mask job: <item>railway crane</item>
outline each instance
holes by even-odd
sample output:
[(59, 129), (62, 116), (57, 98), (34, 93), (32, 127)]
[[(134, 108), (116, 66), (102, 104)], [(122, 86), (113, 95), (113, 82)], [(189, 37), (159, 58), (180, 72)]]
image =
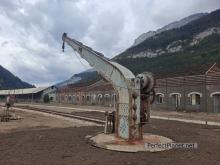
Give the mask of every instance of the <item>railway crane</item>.
[(112, 84), (114, 89), (117, 91), (118, 99), (116, 107), (115, 126), (115, 133), (116, 137), (124, 139), (130, 141), (142, 140), (143, 136), (142, 128), (144, 124), (148, 122), (150, 118), (150, 107), (152, 95), (154, 95), (154, 80), (152, 74), (147, 72), (142, 73), (136, 76), (128, 69), (114, 61), (107, 58), (101, 53), (98, 52), (78, 41), (67, 36), (67, 33), (63, 33), (62, 37), (63, 43), (63, 52), (64, 50), (64, 43), (66, 43), (84, 59), (93, 67), (97, 70), (100, 75), (102, 76)]

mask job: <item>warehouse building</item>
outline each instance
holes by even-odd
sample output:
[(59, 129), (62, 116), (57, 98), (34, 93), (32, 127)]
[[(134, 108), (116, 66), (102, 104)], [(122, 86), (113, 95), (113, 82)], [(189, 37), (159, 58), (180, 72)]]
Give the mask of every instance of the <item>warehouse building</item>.
[[(176, 69), (174, 73), (159, 73), (155, 74), (156, 83), (155, 90), (156, 92), (155, 101), (151, 108), (154, 110), (160, 110), (158, 109), (167, 110), (183, 111), (206, 112), (211, 112), (220, 113), (220, 69), (219, 65), (215, 63), (214, 65), (206, 65), (194, 68), (192, 67), (188, 70), (182, 70), (179, 73)], [(115, 106), (117, 99), (117, 94), (111, 84), (103, 80), (96, 82), (88, 82), (88, 83), (68, 85), (59, 89), (57, 93), (58, 102), (63, 103), (86, 105)]]
[(115, 106), (115, 105), (117, 98), (116, 93), (114, 89), (110, 83), (103, 80), (102, 80), (95, 82), (91, 82), (85, 83), (68, 85), (59, 89), (58, 90), (57, 94), (58, 102), (63, 103), (75, 104), (84, 105), (91, 105), (110, 106)]
[[(152, 106), (152, 110), (167, 110), (195, 112), (209, 112), (220, 113), (220, 65), (216, 63), (212, 65), (206, 65), (198, 67), (191, 67), (187, 70), (181, 70), (181, 73), (176, 69), (173, 73), (169, 72), (169, 74), (165, 73), (159, 73), (155, 74), (156, 83), (155, 90), (156, 94), (155, 97), (155, 101)], [(43, 102), (43, 98), (47, 93), (49, 96), (50, 102), (55, 102), (64, 104), (81, 105), (91, 105), (108, 106), (112, 107), (116, 106), (117, 99), (117, 93), (113, 87), (110, 83), (104, 80), (100, 80), (98, 81), (74, 84), (69, 84), (58, 88), (54, 86), (48, 87), (31, 88), (27, 89), (4, 90), (0, 90), (0, 100), (4, 101), (7, 95), (14, 95), (16, 102)]]
[(215, 63), (214, 65), (207, 65), (194, 68), (189, 67), (189, 69), (182, 72), (175, 71), (175, 73), (171, 73), (167, 74), (161, 73), (156, 75), (156, 87), (155, 89), (156, 93), (155, 102), (153, 105), (153, 109), (158, 109), (186, 111), (209, 112), (220, 113), (220, 65)]

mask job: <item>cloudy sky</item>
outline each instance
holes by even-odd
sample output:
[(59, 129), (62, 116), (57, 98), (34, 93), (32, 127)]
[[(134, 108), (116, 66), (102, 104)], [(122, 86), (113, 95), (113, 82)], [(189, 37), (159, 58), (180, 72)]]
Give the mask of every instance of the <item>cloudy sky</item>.
[(181, 1), (173, 0), (0, 0), (0, 65), (1, 65), (23, 80), (38, 86), (43, 86), (53, 84), (67, 79), (74, 74), (89, 68), (88, 64), (84, 61), (80, 61), (69, 47), (65, 53), (61, 53), (61, 37), (63, 32), (67, 32), (72, 37), (82, 42), (103, 53), (108, 57), (113, 57), (133, 44), (134, 40), (142, 33), (159, 28), (173, 21), (178, 20), (189, 15), (200, 12), (209, 12), (220, 8), (220, 0), (185, 0)]

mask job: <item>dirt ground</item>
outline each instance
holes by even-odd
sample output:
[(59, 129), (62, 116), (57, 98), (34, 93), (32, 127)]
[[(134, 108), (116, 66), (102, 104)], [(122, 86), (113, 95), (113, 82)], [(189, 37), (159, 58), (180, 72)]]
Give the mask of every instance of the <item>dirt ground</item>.
[(24, 118), (19, 121), (12, 121), (9, 123), (0, 123), (0, 165), (16, 164), (17, 165), (30, 165), (34, 164), (39, 165), (62, 165), (66, 164), (83, 165), (135, 165), (159, 165), (169, 165), (173, 164), (178, 165), (204, 165), (210, 164), (211, 165), (220, 164), (220, 127), (199, 125), (195, 124), (190, 124), (172, 121), (156, 120), (151, 120), (151, 123), (145, 126), (144, 131), (165, 136), (172, 139), (177, 142), (181, 142), (185, 143), (194, 142), (198, 143), (198, 149), (191, 150), (183, 149), (178, 149), (154, 153), (143, 152), (137, 153), (125, 153), (105, 150), (94, 147), (85, 139), (85, 136), (90, 135), (94, 135), (103, 130), (103, 128), (82, 122), (77, 121), (73, 122), (63, 120), (38, 114), (34, 114), (23, 112), (15, 112), (19, 115)]
[[(13, 114), (17, 117), (22, 119), (16, 120), (12, 120), (9, 122), (0, 122), (0, 133), (5, 133), (18, 131), (31, 130), (35, 129), (37, 130), (41, 129), (60, 128), (73, 127), (77, 127), (86, 126), (95, 125), (95, 124), (83, 121), (68, 119), (64, 120), (58, 119), (61, 117), (49, 117), (52, 115), (41, 115), (43, 114), (36, 112), (32, 113), (28, 113), (19, 111), (12, 110), (14, 111), (10, 111), (10, 114)], [(0, 114), (2, 111), (1, 106), (0, 108)]]

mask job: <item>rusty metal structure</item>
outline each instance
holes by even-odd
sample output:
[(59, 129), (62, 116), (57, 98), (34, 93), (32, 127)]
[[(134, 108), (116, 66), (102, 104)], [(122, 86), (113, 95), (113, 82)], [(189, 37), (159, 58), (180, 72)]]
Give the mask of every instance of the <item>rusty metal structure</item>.
[(66, 43), (93, 67), (97, 70), (100, 75), (107, 80), (112, 83), (113, 87), (117, 91), (118, 99), (116, 110), (115, 132), (117, 137), (130, 141), (141, 140), (143, 136), (142, 133), (142, 127), (145, 123), (149, 121), (150, 115), (150, 104), (151, 96), (154, 95), (154, 81), (153, 76), (149, 73), (142, 73), (135, 77), (133, 73), (129, 70), (121, 65), (107, 58), (102, 54), (98, 52), (78, 41), (69, 37), (64, 33), (62, 37), (63, 43), (63, 52), (65, 47), (64, 43)]

